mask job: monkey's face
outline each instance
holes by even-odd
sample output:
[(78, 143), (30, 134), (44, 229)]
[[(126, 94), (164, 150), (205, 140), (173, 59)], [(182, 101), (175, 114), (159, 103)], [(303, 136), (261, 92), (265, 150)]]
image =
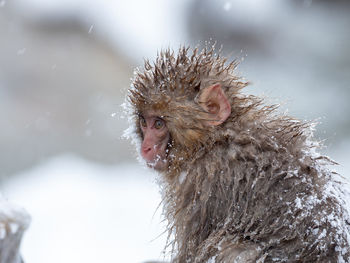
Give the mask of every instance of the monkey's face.
[(167, 167), (167, 153), (166, 155), (169, 139), (170, 141), (170, 135), (164, 120), (152, 114), (139, 115), (139, 123), (142, 134), (143, 140), (141, 146), (141, 154), (142, 156), (149, 166), (159, 171), (164, 171)]
[(175, 164), (179, 165), (179, 160), (183, 164), (191, 154), (204, 145), (207, 137), (213, 129), (225, 121), (231, 113), (231, 109), (227, 99), (219, 83), (208, 87), (202, 90), (197, 99), (191, 101), (187, 100), (181, 103), (174, 101), (166, 103), (157, 102), (143, 105), (137, 112), (137, 130), (142, 142), (140, 151), (143, 158), (150, 167), (162, 172), (166, 170)]

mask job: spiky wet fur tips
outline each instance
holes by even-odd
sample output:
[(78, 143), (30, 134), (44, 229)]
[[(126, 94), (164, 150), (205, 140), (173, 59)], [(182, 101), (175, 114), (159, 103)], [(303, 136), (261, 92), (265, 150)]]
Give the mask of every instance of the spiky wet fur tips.
[[(142, 140), (142, 135), (138, 120), (139, 115), (150, 111), (155, 113), (166, 121), (171, 137), (167, 153), (169, 166), (162, 176), (162, 183), (165, 211), (169, 224), (169, 244), (173, 249), (173, 262), (232, 262), (232, 254), (247, 249), (252, 252), (248, 255), (241, 254), (241, 262), (315, 262), (350, 262), (350, 240), (349, 215), (345, 205), (344, 188), (338, 177), (326, 167), (333, 162), (326, 157), (317, 154), (318, 143), (312, 138), (312, 125), (278, 113), (275, 106), (265, 106), (262, 100), (256, 97), (242, 94), (240, 90), (248, 84), (234, 74), (237, 62), (226, 63), (226, 59), (219, 55), (215, 55), (214, 48), (190, 51), (188, 47), (181, 47), (177, 54), (169, 50), (159, 53), (155, 63), (146, 62), (143, 70), (136, 72), (128, 97), (135, 123), (135, 131)], [(206, 113), (199, 105), (198, 98), (203, 89), (214, 84), (220, 84), (230, 102), (232, 111), (230, 116), (221, 126), (209, 127), (204, 124)]]

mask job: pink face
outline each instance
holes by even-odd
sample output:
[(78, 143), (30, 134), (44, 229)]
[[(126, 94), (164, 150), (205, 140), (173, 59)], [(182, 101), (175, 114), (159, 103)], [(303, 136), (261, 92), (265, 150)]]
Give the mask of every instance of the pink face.
[(167, 166), (166, 155), (166, 151), (170, 137), (169, 133), (164, 120), (156, 116), (150, 115), (146, 115), (144, 116), (140, 116), (140, 126), (142, 131), (143, 137), (143, 141), (141, 147), (141, 154), (149, 166), (156, 170), (161, 171), (165, 170)]

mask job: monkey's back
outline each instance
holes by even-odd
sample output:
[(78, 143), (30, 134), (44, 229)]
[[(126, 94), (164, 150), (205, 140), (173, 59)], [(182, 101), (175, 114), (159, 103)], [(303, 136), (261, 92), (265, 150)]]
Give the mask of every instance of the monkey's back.
[(336, 181), (337, 175), (331, 173), (327, 167), (327, 159), (312, 152), (310, 144), (305, 140), (295, 141), (293, 145), (283, 144), (266, 131), (262, 135), (254, 134), (248, 144), (245, 136), (237, 136), (229, 148), (231, 159), (228, 163), (228, 167), (230, 167), (233, 180), (231, 187), (234, 196), (232, 210), (232, 234), (241, 236), (245, 240), (249, 240), (261, 244), (260, 258), (264, 258), (266, 262), (343, 262), (350, 261), (349, 239), (350, 240), (349, 216), (343, 201), (342, 186)]

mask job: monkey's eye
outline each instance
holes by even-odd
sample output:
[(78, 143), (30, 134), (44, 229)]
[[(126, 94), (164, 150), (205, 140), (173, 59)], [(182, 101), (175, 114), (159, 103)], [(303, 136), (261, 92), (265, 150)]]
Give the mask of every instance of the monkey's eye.
[(154, 124), (154, 126), (156, 129), (160, 129), (164, 127), (165, 124), (163, 120), (159, 119), (157, 119)]
[(142, 127), (146, 127), (147, 126), (146, 119), (145, 121), (144, 117), (140, 116), (140, 124)]

